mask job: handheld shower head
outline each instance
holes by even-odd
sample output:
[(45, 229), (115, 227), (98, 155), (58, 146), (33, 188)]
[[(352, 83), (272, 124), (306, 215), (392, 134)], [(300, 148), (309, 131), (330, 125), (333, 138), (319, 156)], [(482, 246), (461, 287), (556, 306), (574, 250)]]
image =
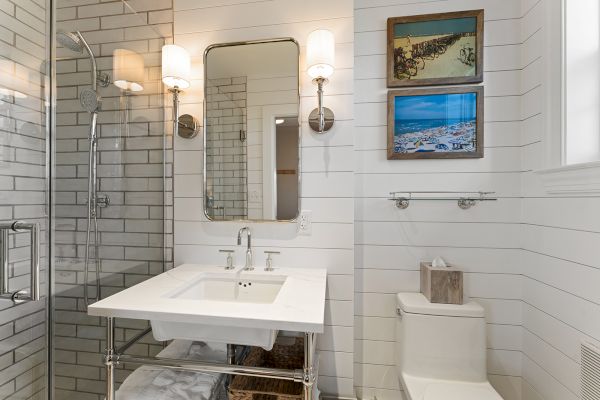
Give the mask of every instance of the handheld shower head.
[(92, 89), (86, 88), (81, 91), (80, 96), (80, 102), (83, 109), (90, 113), (98, 111), (100, 107), (101, 103), (101, 99), (97, 92)]
[(62, 46), (71, 50), (79, 53), (83, 53), (84, 47), (79, 32), (75, 33), (71, 32), (59, 31), (57, 33), (57, 40)]

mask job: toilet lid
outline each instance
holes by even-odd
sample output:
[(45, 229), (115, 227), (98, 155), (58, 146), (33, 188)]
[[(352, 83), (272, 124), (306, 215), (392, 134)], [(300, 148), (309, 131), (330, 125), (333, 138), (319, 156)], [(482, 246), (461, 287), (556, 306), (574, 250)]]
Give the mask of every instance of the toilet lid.
[(423, 400), (502, 400), (502, 397), (489, 385), (472, 384), (450, 383), (433, 383), (428, 385), (423, 396)]

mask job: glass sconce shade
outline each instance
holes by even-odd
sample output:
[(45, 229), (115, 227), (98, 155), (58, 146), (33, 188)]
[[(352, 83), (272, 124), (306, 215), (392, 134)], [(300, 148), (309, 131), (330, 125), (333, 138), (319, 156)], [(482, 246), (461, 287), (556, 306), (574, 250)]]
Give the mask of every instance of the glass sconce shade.
[(191, 66), (190, 54), (182, 47), (175, 45), (166, 45), (162, 47), (162, 79), (164, 84), (171, 88), (185, 89), (190, 86)]
[(335, 39), (333, 33), (328, 30), (320, 29), (314, 31), (309, 34), (307, 42), (307, 51), (306, 58), (308, 75), (314, 78), (328, 78), (334, 73), (335, 55)]
[(116, 49), (113, 53), (113, 69), (114, 85), (124, 90), (128, 90), (134, 92), (138, 92), (143, 90), (144, 72), (144, 60), (142, 56), (132, 51), (124, 49)]

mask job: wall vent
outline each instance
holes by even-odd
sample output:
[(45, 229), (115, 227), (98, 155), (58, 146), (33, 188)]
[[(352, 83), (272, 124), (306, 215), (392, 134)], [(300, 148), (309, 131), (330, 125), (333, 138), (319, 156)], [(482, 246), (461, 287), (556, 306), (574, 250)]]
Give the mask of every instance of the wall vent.
[(600, 400), (600, 348), (590, 343), (583, 342), (581, 348), (581, 394), (582, 400)]

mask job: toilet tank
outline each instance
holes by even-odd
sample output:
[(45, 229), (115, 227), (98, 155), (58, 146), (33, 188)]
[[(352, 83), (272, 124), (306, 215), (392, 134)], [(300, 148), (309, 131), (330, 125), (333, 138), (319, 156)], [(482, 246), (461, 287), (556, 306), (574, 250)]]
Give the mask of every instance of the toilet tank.
[(396, 351), (396, 361), (399, 377), (404, 374), (431, 379), (458, 380), (476, 382), (483, 382), (487, 380), (486, 363), (486, 335), (484, 309), (474, 301), (463, 305), (432, 304), (421, 293), (398, 293), (397, 298)]

